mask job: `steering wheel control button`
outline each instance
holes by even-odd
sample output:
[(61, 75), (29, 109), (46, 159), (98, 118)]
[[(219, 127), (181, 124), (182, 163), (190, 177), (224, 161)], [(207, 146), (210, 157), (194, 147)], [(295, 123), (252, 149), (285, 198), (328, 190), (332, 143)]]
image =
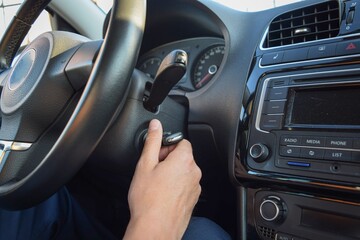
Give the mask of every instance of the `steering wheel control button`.
[(268, 131), (275, 129), (280, 129), (282, 128), (283, 116), (284, 115), (262, 115), (261, 117), (260, 124), (260, 128), (264, 130), (270, 130)]
[(285, 100), (287, 98), (288, 92), (288, 88), (284, 87), (286, 88), (270, 88), (268, 92), (265, 100)]
[(260, 206), (260, 214), (262, 218), (266, 221), (272, 222), (274, 221), (278, 221), (282, 219), (284, 215), (284, 207), (282, 202), (281, 199), (275, 196), (270, 196), (265, 199), (262, 202)]
[(321, 137), (307, 136), (303, 136), (302, 139), (301, 145), (306, 146), (325, 147), (325, 137)]
[(250, 156), (254, 159), (254, 161), (258, 162), (262, 162), (266, 160), (268, 158), (269, 154), (269, 150), (267, 146), (261, 143), (256, 143), (250, 148), (249, 152)]
[(282, 145), (300, 145), (301, 143), (301, 136), (281, 136), (280, 143)]
[(285, 105), (286, 101), (265, 101), (263, 111), (264, 114), (270, 114), (283, 113), (285, 108)]
[(300, 155), (300, 148), (298, 147), (292, 147), (284, 146), (280, 146), (280, 156), (289, 157), (299, 157)]
[(282, 51), (279, 52), (269, 53), (263, 55), (261, 61), (261, 65), (265, 66), (275, 64), (281, 63), (283, 58), (284, 52)]
[(300, 156), (303, 158), (318, 159), (322, 159), (324, 158), (324, 154), (325, 150), (321, 149), (313, 148), (301, 148)]

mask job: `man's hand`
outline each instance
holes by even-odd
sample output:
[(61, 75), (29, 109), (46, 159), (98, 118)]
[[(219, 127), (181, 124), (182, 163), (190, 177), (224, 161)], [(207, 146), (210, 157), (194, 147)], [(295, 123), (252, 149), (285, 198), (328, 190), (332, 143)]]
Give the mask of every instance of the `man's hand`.
[(201, 171), (194, 161), (191, 144), (187, 140), (183, 140), (176, 145), (161, 148), (162, 134), (162, 128), (161, 123), (157, 120), (152, 120), (149, 126), (148, 135), (130, 187), (128, 197), (131, 215), (131, 219), (124, 237), (124, 239), (180, 239), (185, 231), (188, 224), (194, 207), (198, 200), (201, 190), (199, 182), (201, 177)]

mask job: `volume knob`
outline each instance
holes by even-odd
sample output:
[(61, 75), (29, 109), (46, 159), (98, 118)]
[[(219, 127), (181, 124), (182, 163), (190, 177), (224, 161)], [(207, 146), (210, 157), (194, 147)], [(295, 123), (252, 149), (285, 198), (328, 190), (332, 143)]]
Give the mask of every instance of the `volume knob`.
[(257, 143), (253, 145), (252, 145), (249, 152), (250, 156), (255, 160), (253, 161), (260, 162), (264, 162), (267, 158), (269, 155), (269, 150), (267, 146), (261, 143)]
[(282, 219), (284, 214), (284, 207), (280, 198), (273, 196), (267, 197), (269, 198), (264, 199), (260, 206), (260, 214), (263, 219), (270, 222), (274, 221), (278, 221)]

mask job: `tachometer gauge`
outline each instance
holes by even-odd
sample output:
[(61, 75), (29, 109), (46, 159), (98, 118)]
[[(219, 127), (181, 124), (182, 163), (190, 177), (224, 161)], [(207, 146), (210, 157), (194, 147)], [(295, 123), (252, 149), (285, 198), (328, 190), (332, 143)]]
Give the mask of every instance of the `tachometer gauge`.
[(139, 70), (143, 72), (147, 75), (152, 78), (154, 78), (161, 63), (161, 59), (159, 58), (149, 58), (140, 65)]
[(198, 61), (195, 66), (192, 80), (193, 84), (196, 89), (199, 89), (208, 83), (214, 76), (217, 72), (219, 68), (223, 58), (225, 50), (225, 47), (222, 45), (218, 46), (216, 46), (211, 48), (208, 50), (202, 55), (200, 57)]

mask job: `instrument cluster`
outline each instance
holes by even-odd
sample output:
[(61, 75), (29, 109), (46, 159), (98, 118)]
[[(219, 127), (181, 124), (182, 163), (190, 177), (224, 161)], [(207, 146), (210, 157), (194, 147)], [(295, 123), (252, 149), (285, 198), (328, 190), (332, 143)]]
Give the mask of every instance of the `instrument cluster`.
[(168, 53), (176, 49), (181, 49), (187, 52), (188, 56), (188, 61), (187, 70), (184, 76), (174, 88), (175, 89), (182, 90), (188, 92), (195, 91), (201, 88), (211, 81), (218, 71), (222, 62), (224, 56), (225, 50), (224, 40), (220, 38), (200, 37), (202, 38), (193, 38), (174, 42), (163, 45), (151, 50), (140, 57), (137, 68), (153, 79), (156, 75), (158, 69), (162, 61)]

